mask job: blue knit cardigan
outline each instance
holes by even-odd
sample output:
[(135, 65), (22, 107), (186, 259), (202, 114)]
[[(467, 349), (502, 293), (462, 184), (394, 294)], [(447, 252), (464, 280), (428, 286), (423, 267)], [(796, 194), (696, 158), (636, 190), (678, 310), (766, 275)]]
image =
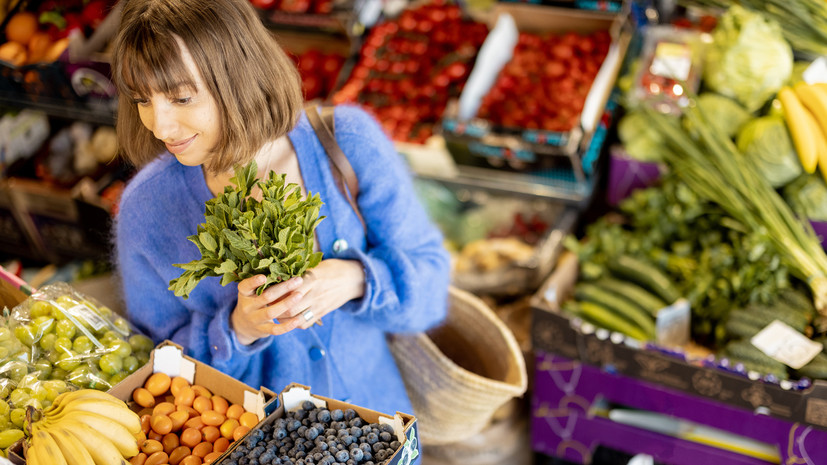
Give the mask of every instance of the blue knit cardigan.
[(184, 347), (187, 354), (253, 387), (266, 387), (279, 393), (291, 381), (310, 386), (313, 393), (341, 400), (388, 414), (398, 411), (414, 414), (400, 375), (386, 342), (387, 332), (417, 332), (441, 322), (446, 314), (450, 266), (442, 235), (417, 199), (409, 172), (396, 150), (373, 118), (355, 106), (337, 106), (335, 113), (335, 132), (338, 142), (355, 170), (361, 188), (357, 203), (367, 225), (367, 236), (356, 214), (335, 185), (328, 158), (304, 114), (289, 135), (296, 152), (307, 191), (319, 194), (324, 204), (319, 215), (326, 216), (315, 231), (325, 258), (358, 259), (366, 273), (365, 295), (324, 316), (322, 326), (295, 330), (285, 335), (261, 339), (248, 346), (240, 344), (228, 324), (238, 296), (235, 282), (222, 287), (218, 277), (204, 278), (186, 300), (175, 296), (167, 287), (183, 270), (171, 265), (201, 258), (196, 246), (186, 239), (204, 222), (205, 202), (213, 197), (206, 185), (201, 168), (184, 166), (167, 152), (138, 172), (124, 190), (115, 224), (115, 249), (117, 269), (121, 275), (126, 309), (130, 321), (157, 343), (168, 338)]

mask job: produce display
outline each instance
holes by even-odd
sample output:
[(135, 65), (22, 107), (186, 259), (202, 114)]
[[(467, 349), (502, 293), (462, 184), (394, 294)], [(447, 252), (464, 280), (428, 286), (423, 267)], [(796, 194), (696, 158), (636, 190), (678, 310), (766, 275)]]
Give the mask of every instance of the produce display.
[(107, 393), (88, 389), (82, 389), (65, 393), (57, 397), (52, 405), (45, 409), (32, 411), (26, 425), (27, 438), (25, 448), (26, 463), (30, 465), (80, 465), (119, 464), (139, 453), (136, 436), (140, 433), (140, 419), (123, 401)]
[[(12, 310), (9, 316), (0, 327), (0, 368), (4, 374), (0, 379), (0, 431), (7, 435), (19, 435), (24, 428), (27, 408), (42, 409), (50, 407), (61, 394), (74, 389), (85, 388), (105, 391), (147, 362), (154, 345), (149, 338), (136, 332), (125, 319), (115, 314), (108, 308), (78, 293), (65, 283), (56, 283), (45, 286)], [(9, 447), (6, 442), (0, 440), (0, 448)]]
[(44, 62), (54, 62), (68, 46), (70, 34), (78, 34), (83, 37), (89, 37), (105, 18), (114, 3), (109, 0), (99, 0), (83, 1), (79, 0), (61, 1), (50, 0), (37, 3), (37, 9), (23, 9), (12, 14), (5, 26), (5, 41), (0, 46), (0, 60), (16, 66)]
[(363, 106), (374, 114), (390, 136), (396, 141), (422, 143), (434, 133), (434, 126), (439, 122), (449, 98), (458, 97), (472, 68), (479, 49), (488, 33), (487, 25), (466, 18), (458, 5), (437, 1), (404, 10), (399, 17), (374, 26), (367, 35), (356, 63), (347, 81), (332, 97), (334, 103), (354, 102)]
[(579, 118), (592, 84), (608, 51), (611, 41), (608, 31), (603, 30), (587, 34), (568, 33), (543, 35), (521, 32), (511, 59), (500, 72), (493, 86), (482, 101), (476, 116), (491, 121), (494, 125), (514, 128), (526, 128), (562, 132), (568, 131), (579, 124)]
[(259, 423), (259, 417), (254, 413), (246, 410), (242, 405), (228, 402), (224, 397), (213, 394), (207, 387), (192, 383), (180, 376), (172, 377), (161, 372), (155, 372), (146, 379), (142, 386), (133, 390), (132, 399), (138, 412), (140, 429), (136, 435), (139, 450), (129, 462), (134, 465), (165, 464), (197, 465), (211, 463), (224, 453), (233, 443), (245, 435)]
[(310, 49), (297, 54), (289, 54), (297, 66), (301, 75), (303, 90), (307, 101), (318, 99), (326, 100), (333, 91), (338, 82), (339, 75), (345, 62), (345, 57), (335, 52), (324, 52), (317, 49)]
[(282, 417), (273, 420), (254, 430), (220, 463), (224, 465), (238, 465), (256, 460), (260, 463), (313, 463), (321, 465), (330, 465), (347, 463), (366, 464), (384, 464), (402, 445), (389, 424), (371, 423), (362, 419), (354, 409), (331, 409), (317, 406), (312, 400), (303, 401), (300, 409), (289, 411)]
[(334, 5), (333, 0), (250, 0), (251, 4), (258, 9), (264, 11), (275, 11), (293, 14), (329, 14), (333, 11)]

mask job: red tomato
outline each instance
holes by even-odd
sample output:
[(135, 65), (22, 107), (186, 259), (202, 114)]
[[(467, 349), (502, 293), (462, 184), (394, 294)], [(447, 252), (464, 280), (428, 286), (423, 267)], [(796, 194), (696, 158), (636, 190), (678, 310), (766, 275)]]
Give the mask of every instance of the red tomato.
[(279, 1), (275, 0), (250, 0), (251, 4), (255, 7), (259, 9), (266, 10), (274, 9)]

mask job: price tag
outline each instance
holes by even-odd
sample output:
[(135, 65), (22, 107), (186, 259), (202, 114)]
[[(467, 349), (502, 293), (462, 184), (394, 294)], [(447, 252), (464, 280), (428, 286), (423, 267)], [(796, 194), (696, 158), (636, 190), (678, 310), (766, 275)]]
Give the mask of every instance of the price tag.
[(690, 339), (690, 325), (691, 309), (688, 300), (681, 298), (672, 304), (658, 311), (656, 319), (656, 339), (657, 343), (668, 347), (673, 347), (682, 346), (688, 343)]
[(691, 53), (688, 45), (668, 42), (661, 42), (656, 47), (650, 67), (650, 72), (656, 75), (681, 81), (687, 81), (692, 65)]
[(821, 83), (827, 82), (827, 59), (824, 57), (817, 57), (806, 69), (802, 75), (803, 80), (808, 84)]
[(751, 338), (750, 342), (756, 347), (770, 357), (794, 369), (799, 369), (805, 365), (821, 352), (823, 346), (807, 337), (788, 325), (778, 320), (775, 320)]

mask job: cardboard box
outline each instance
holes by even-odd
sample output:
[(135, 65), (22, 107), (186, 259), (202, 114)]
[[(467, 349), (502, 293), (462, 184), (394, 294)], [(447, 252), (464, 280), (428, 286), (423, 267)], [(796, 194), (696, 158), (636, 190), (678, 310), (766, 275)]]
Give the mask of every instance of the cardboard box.
[(827, 431), (827, 380), (792, 380), (776, 381), (773, 377), (754, 372), (746, 372), (738, 366), (729, 366), (728, 362), (707, 356), (696, 356), (681, 348), (670, 349), (630, 339), (621, 334), (595, 328), (561, 312), (559, 305), (571, 295), (578, 271), (576, 257), (570, 253), (562, 255), (553, 272), (531, 299), (533, 315), (532, 339), (534, 348), (550, 354), (559, 355), (585, 365), (593, 366), (679, 393), (698, 397), (736, 409), (757, 413), (798, 425), (803, 429)]
[[(590, 464), (596, 447), (601, 446), (631, 454), (648, 454), (658, 462), (673, 465), (719, 464), (737, 465), (798, 464), (820, 464), (827, 455), (827, 431), (792, 420), (783, 420), (761, 408), (744, 408), (718, 398), (717, 394), (746, 398), (758, 403), (768, 393), (757, 383), (745, 391), (732, 390), (715, 371), (686, 373), (684, 378), (673, 378), (700, 388), (700, 392), (689, 393), (663, 380), (678, 373), (668, 373), (660, 367), (671, 362), (647, 356), (638, 360), (617, 360), (618, 363), (646, 363), (650, 370), (661, 375), (647, 379), (628, 375), (608, 364), (600, 366), (544, 351), (536, 351), (535, 366), (535, 387), (533, 391), (531, 411), (532, 449), (539, 453), (564, 459), (568, 462)], [(621, 421), (614, 413), (618, 410), (622, 413), (633, 411), (642, 422)]]
[[(231, 403), (241, 404), (247, 411), (255, 412), (261, 422), (276, 406), (276, 393), (264, 387), (257, 390), (225, 374), (210, 366), (183, 354), (182, 347), (170, 341), (163, 341), (151, 352), (149, 362), (131, 374), (106, 392), (124, 401), (135, 411), (142, 409), (132, 401), (132, 393), (135, 388), (141, 387), (149, 376), (156, 372), (164, 372), (172, 377), (182, 376), (192, 383), (204, 386), (214, 394), (224, 397)], [(21, 442), (9, 449), (9, 459), (16, 465), (25, 465), (25, 461)]]
[[(586, 33), (603, 30), (609, 31), (612, 38), (612, 48), (603, 63), (589, 93), (586, 106), (580, 120), (580, 125), (567, 132), (559, 132), (529, 129), (512, 129), (495, 126), (489, 121), (474, 117), (467, 120), (460, 119), (457, 102), (452, 102), (446, 109), (442, 123), (443, 134), (458, 164), (499, 169), (516, 172), (537, 172), (558, 170), (561, 164), (580, 165), (577, 161), (567, 161), (566, 157), (579, 156), (585, 151), (603, 119), (607, 117), (604, 113), (608, 108), (613, 115), (616, 104), (610, 104), (612, 93), (632, 36), (625, 14), (583, 11), (573, 9), (513, 3), (499, 3), (494, 7), (490, 26), (493, 30), (499, 16), (507, 14), (512, 17), (519, 31), (540, 34), (569, 32)], [(479, 56), (477, 62), (483, 62), (485, 57)], [(578, 168), (572, 165), (569, 170)]]
[(132, 399), (132, 393), (135, 388), (141, 387), (148, 377), (155, 372), (164, 372), (171, 377), (182, 376), (193, 384), (203, 385), (215, 395), (219, 395), (227, 399), (231, 403), (241, 404), (247, 411), (255, 412), (261, 421), (266, 416), (269, 403), (275, 400), (276, 394), (263, 386), (257, 390), (207, 364), (185, 355), (182, 347), (170, 341), (163, 341), (151, 352), (149, 362), (112, 387), (108, 392), (116, 397), (123, 400), (136, 410), (140, 409)]
[[(393, 415), (386, 414), (340, 401), (330, 398), (312, 394), (310, 387), (295, 383), (291, 383), (278, 396), (278, 407), (259, 424), (257, 428), (283, 417), (285, 412), (299, 409), (305, 400), (310, 400), (317, 406), (324, 406), (330, 409), (353, 409), (361, 418), (369, 423), (389, 424), (393, 429), (397, 439), (401, 443), (401, 447), (389, 458), (381, 463), (389, 465), (408, 465), (420, 455), (417, 419), (413, 415), (397, 412)], [(242, 438), (231, 445), (227, 452), (214, 462), (217, 465), (221, 464), (223, 458), (231, 454), (245, 439)]]

